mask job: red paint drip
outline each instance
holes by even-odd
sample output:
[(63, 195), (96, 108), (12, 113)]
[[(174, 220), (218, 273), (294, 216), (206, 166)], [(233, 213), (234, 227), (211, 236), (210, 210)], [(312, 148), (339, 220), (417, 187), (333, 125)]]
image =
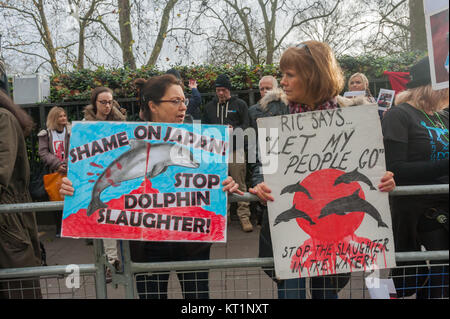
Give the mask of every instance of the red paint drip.
[(116, 165), (119, 170), (123, 169), (122, 168), (122, 165), (118, 162), (117, 161)]
[(87, 175), (89, 176), (93, 176), (94, 174), (95, 173), (88, 172)]
[(92, 183), (96, 182), (94, 181), (96, 180), (90, 180), (87, 182)]
[(93, 162), (90, 163), (91, 166), (103, 169), (103, 166), (95, 163)]
[[(291, 269), (298, 271), (299, 277), (302, 277), (302, 269), (307, 271), (308, 276), (315, 275), (321, 275), (336, 274), (338, 269), (351, 272), (356, 271), (361, 271), (360, 267), (356, 268), (352, 262), (358, 261), (358, 264), (366, 271), (368, 266), (365, 261), (367, 261), (371, 267), (379, 265), (378, 254), (383, 254), (385, 267), (387, 269), (387, 265), (384, 246), (380, 243), (375, 243), (368, 239), (353, 234), (337, 241), (327, 241), (311, 238), (307, 240), (299, 246), (296, 252), (301, 252), (299, 256), (294, 254), (291, 260)], [(341, 245), (339, 250), (337, 246), (338, 242)], [(317, 267), (319, 261), (321, 266)], [(364, 246), (364, 250), (359, 248)]]
[(111, 170), (109, 167), (106, 171), (106, 176), (108, 179), (111, 175)]
[(147, 143), (147, 148), (146, 165), (144, 179), (144, 189), (148, 188), (147, 187), (147, 181), (148, 181), (147, 177), (149, 161), (150, 157), (149, 158), (150, 150), (151, 146), (150, 143)]
[(115, 183), (114, 180), (110, 179), (107, 179), (107, 181), (111, 186), (116, 187), (120, 186), (120, 183), (118, 184)]

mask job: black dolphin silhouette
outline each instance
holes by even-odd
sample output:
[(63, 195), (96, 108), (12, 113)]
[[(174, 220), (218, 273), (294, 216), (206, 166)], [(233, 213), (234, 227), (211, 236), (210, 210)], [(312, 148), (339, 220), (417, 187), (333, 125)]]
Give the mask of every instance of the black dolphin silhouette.
[(295, 208), (295, 203), (290, 209), (285, 211), (276, 217), (274, 224), (274, 226), (282, 222), (287, 222), (292, 219), (297, 218), (303, 218), (308, 221), (311, 225), (312, 225), (316, 224), (312, 221), (311, 217), (306, 214), (306, 213)]
[(304, 193), (309, 197), (307, 198), (312, 199), (312, 197), (309, 192), (305, 187), (300, 184), (301, 181), (298, 181), (297, 183), (284, 187), (281, 192), (280, 195), (282, 195), (285, 193), (293, 193), (300, 192)]
[(348, 173), (346, 173), (340, 176), (335, 180), (334, 185), (335, 186), (341, 183), (349, 184), (350, 183), (356, 181), (360, 181), (366, 184), (370, 187), (371, 190), (376, 190), (369, 178), (363, 174), (357, 171), (357, 167), (356, 169)]
[(352, 212), (363, 212), (368, 214), (378, 222), (378, 227), (388, 227), (382, 220), (380, 214), (373, 205), (359, 197), (358, 193), (361, 190), (357, 189), (352, 195), (345, 197), (339, 198), (330, 202), (322, 209), (320, 214), (318, 218), (320, 219), (333, 214), (341, 215), (342, 216)]

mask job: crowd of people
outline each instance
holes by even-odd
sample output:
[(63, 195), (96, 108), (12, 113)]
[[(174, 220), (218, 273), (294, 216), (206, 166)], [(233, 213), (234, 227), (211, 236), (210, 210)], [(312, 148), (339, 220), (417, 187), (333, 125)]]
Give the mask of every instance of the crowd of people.
[[(260, 100), (251, 107), (243, 100), (231, 94), (232, 87), (229, 77), (222, 73), (215, 81), (215, 97), (201, 108), (201, 97), (194, 79), (189, 80), (192, 98), (186, 99), (183, 83), (179, 73), (173, 68), (163, 75), (135, 81), (140, 108), (139, 119), (150, 122), (185, 123), (200, 119), (203, 124), (227, 125), (234, 130), (251, 127), (257, 130), (257, 118), (340, 108), (376, 103), (370, 91), (368, 78), (363, 73), (356, 73), (347, 80), (348, 91), (364, 91), (364, 94), (349, 98), (341, 96), (345, 86), (344, 74), (328, 44), (316, 41), (307, 41), (285, 51), (281, 56), (280, 67), (282, 74), (280, 81), (272, 76), (264, 76), (259, 80)], [(391, 192), (398, 185), (448, 184), (449, 157), (448, 152), (448, 89), (432, 91), (428, 57), (410, 69), (412, 78), (406, 91), (397, 95), (395, 106), (380, 115), (386, 153), (387, 170), (377, 186), (379, 192)], [(424, 195), (415, 197), (397, 196), (391, 202), (395, 251), (420, 251), (422, 245), (428, 250), (448, 250), (448, 196)], [(28, 191), (29, 169), (25, 139), (33, 126), (31, 118), (4, 93), (0, 91), (0, 204), (22, 203), (31, 201)], [(245, 147), (233, 142), (228, 167), (229, 176), (223, 185), (223, 192), (242, 194), (247, 191), (257, 196), (260, 201), (250, 208), (249, 202), (238, 202), (237, 213), (243, 232), (254, 231), (251, 214), (258, 213), (260, 217), (259, 257), (272, 257), (273, 253), (270, 229), (268, 220), (267, 201), (275, 201), (270, 189), (265, 182), (259, 157), (253, 162), (235, 160), (241, 153), (259, 153), (257, 145)], [(35, 215), (30, 213), (0, 214), (0, 268), (40, 266), (39, 244)], [(46, 129), (39, 132), (39, 155), (50, 171), (66, 175), (70, 127), (65, 110), (55, 106), (49, 111)], [(153, 262), (191, 260), (209, 260), (211, 243), (182, 243), (130, 241), (132, 262)], [(126, 121), (125, 112), (114, 99), (112, 90), (100, 86), (92, 91), (91, 102), (84, 110), (84, 121)], [(405, 278), (420, 278), (412, 277), (395, 277), (398, 287), (415, 287), (410, 289), (399, 289), (397, 294), (407, 296), (417, 292), (417, 298), (448, 297), (448, 267), (438, 269), (432, 268), (432, 272), (420, 276), (421, 286), (443, 280), (445, 289), (431, 289), (426, 297), (416, 288), (417, 283), (405, 282)], [(209, 298), (208, 270), (191, 273), (177, 273), (185, 298)], [(167, 298), (168, 274), (137, 275), (136, 281), (139, 298)], [(279, 298), (306, 299), (306, 282), (305, 278), (278, 280), (273, 271), (265, 269), (266, 273), (277, 282)], [(333, 276), (318, 276), (310, 279), (311, 295), (313, 299), (336, 299), (340, 288)], [(118, 269), (120, 264), (116, 240), (105, 240), (103, 242), (109, 263)], [(64, 177), (60, 193), (65, 196), (72, 196), (77, 186)], [(37, 286), (30, 297), (40, 298), (39, 283), (32, 279), (27, 284)], [(438, 272), (442, 276), (432, 276)]]

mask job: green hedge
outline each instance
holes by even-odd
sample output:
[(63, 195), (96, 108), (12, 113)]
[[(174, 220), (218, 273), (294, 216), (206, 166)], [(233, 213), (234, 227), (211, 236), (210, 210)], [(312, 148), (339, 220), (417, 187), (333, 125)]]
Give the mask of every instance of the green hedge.
[[(91, 89), (100, 86), (106, 86), (114, 90), (116, 98), (135, 97), (134, 80), (138, 78), (148, 78), (166, 72), (153, 67), (143, 67), (134, 71), (128, 68), (108, 69), (101, 67), (96, 70), (90, 70), (86, 69), (67, 73), (51, 77), (51, 87), (50, 102), (81, 100), (89, 100)], [(185, 82), (186, 87), (190, 78), (196, 79), (200, 92), (209, 92), (214, 91), (214, 81), (218, 75), (224, 73), (229, 76), (234, 90), (243, 90), (257, 88), (259, 80), (263, 75), (272, 75), (280, 79), (281, 75), (277, 65), (221, 65), (217, 66), (211, 65), (193, 65), (191, 66), (179, 66), (175, 67), (180, 73)], [(354, 72), (362, 72), (370, 79), (381, 78), (385, 70), (392, 71), (408, 71), (411, 66), (425, 55), (420, 52), (413, 52), (382, 58), (368, 55), (356, 57), (344, 56), (338, 59), (347, 79)]]

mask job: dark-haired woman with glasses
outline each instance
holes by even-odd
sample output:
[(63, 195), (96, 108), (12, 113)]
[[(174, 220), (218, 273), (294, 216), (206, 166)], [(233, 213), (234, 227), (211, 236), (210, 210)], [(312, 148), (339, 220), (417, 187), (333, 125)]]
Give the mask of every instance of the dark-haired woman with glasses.
[[(167, 74), (153, 77), (148, 80), (142, 79), (135, 80), (140, 108), (140, 118), (144, 121), (151, 122), (180, 124), (185, 122), (188, 101), (185, 97), (183, 89), (183, 83), (173, 75)], [(203, 242), (162, 242), (140, 241), (130, 241), (131, 261), (136, 262), (148, 262), (193, 261), (210, 260), (211, 243)], [(136, 274), (136, 288), (140, 299), (168, 299), (169, 272), (158, 272), (149, 274)], [(209, 299), (209, 276), (207, 268), (190, 272), (177, 272), (184, 298), (189, 299)], [(222, 182), (223, 192), (243, 194), (239, 189), (239, 185), (230, 176)], [(66, 196), (72, 196), (75, 190), (70, 181), (65, 177), (61, 187), (60, 194)]]
[(84, 115), (84, 120), (91, 121), (125, 121), (126, 117), (120, 110), (120, 106), (113, 98), (113, 91), (106, 87), (97, 87), (92, 91), (91, 96), (91, 104), (87, 105), (83, 111)]
[[(119, 105), (113, 98), (113, 92), (110, 88), (104, 87), (96, 87), (91, 94), (91, 104), (86, 106), (83, 112), (84, 114), (84, 120), (89, 121), (125, 121), (126, 117), (119, 109)], [(117, 244), (117, 240), (111, 239), (103, 239), (104, 248), (109, 262), (118, 269), (120, 264), (118, 256)], [(108, 283), (112, 281), (111, 273), (108, 267), (106, 274), (106, 280)], [(90, 244), (92, 242), (88, 239), (86, 243)]]

